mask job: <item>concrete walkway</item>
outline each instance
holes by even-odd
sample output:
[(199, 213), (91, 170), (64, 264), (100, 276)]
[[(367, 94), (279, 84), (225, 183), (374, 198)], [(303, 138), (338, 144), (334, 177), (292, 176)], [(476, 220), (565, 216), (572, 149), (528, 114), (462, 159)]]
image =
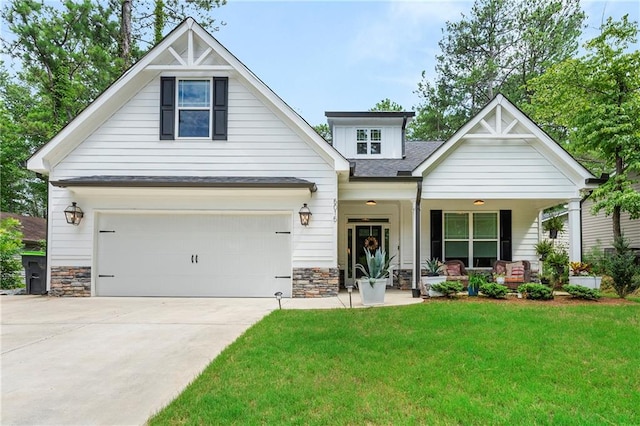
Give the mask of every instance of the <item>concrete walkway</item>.
[[(58, 298), (35, 296), (2, 296), (0, 300), (1, 318), (0, 342), (1, 406), (1, 425), (140, 425), (175, 397), (227, 346), (253, 324), (278, 307), (276, 299), (162, 298)], [(338, 297), (318, 299), (282, 299), (283, 309), (324, 309), (349, 307), (349, 295), (345, 292)], [(387, 290), (386, 305), (420, 303), (422, 299), (413, 299), (410, 292)], [(357, 290), (352, 299), (354, 307), (362, 307)]]

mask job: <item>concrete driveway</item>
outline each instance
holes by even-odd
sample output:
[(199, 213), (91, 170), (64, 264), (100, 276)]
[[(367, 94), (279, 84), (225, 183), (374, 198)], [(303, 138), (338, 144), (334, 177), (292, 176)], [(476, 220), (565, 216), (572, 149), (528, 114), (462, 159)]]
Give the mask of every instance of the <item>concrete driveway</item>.
[(1, 424), (44, 425), (125, 425), (142, 424), (155, 412), (171, 401), (216, 356), (249, 327), (277, 307), (275, 299), (107, 298), (57, 298), (34, 296), (4, 296), (0, 299), (1, 319)]

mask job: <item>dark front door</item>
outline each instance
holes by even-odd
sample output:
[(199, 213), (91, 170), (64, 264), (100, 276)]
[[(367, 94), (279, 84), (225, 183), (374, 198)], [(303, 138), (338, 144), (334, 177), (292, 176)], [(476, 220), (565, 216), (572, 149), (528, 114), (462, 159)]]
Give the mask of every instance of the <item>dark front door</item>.
[[(356, 263), (362, 264), (366, 268), (367, 264), (364, 247), (368, 247), (370, 251), (374, 251), (378, 248), (385, 249), (382, 237), (382, 225), (374, 225), (370, 226), (366, 226), (356, 226), (355, 239), (356, 237), (355, 246), (355, 251)], [(360, 270), (355, 270), (355, 279), (361, 278), (363, 274)]]

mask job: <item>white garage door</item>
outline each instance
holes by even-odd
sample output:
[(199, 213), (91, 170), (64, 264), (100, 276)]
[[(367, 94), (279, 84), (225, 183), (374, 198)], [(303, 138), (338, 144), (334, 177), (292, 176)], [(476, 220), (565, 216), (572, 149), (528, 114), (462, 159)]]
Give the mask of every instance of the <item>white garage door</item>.
[(291, 297), (291, 216), (278, 214), (102, 214), (99, 220), (96, 292), (97, 296), (126, 296), (261, 297), (273, 297), (275, 292), (282, 291), (285, 297)]

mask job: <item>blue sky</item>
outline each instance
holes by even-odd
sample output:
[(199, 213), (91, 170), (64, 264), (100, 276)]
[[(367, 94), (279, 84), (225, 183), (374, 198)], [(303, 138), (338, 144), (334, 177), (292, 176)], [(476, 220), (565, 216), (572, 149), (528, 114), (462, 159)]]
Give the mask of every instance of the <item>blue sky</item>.
[[(328, 110), (361, 111), (369, 109), (379, 101), (387, 97), (409, 110), (420, 102), (415, 92), (424, 69), (431, 78), (434, 74), (435, 58), (445, 22), (458, 20), (463, 12), (468, 14), (474, 2), (467, 0), (376, 1), (262, 1), (228, 0), (228, 4), (214, 11), (218, 19), (227, 23), (214, 36), (305, 119), (313, 125), (327, 122), (323, 113)], [(603, 16), (618, 18), (628, 12), (632, 20), (639, 21), (640, 2), (636, 0), (582, 1), (588, 17), (587, 39), (596, 34)]]

